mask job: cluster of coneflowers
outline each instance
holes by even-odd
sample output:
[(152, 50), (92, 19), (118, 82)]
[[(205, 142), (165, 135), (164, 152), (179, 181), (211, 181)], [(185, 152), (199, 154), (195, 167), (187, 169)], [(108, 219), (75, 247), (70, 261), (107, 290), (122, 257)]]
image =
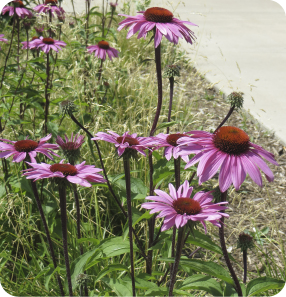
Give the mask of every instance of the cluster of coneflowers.
[[(135, 297), (135, 277), (133, 257), (133, 232), (136, 238), (132, 224), (130, 169), (130, 158), (136, 159), (138, 153), (149, 158), (150, 184), (150, 195), (145, 198), (151, 201), (141, 204), (143, 208), (150, 210), (150, 214), (158, 212), (157, 218), (164, 218), (160, 232), (173, 228), (172, 256), (176, 259), (171, 267), (169, 291), (169, 296), (172, 296), (182, 250), (186, 237), (186, 227), (193, 229), (197, 222), (201, 222), (207, 233), (206, 221), (219, 228), (220, 241), (225, 259), (235, 284), (235, 288), (239, 296), (242, 296), (240, 284), (233, 270), (229, 259), (224, 240), (224, 217), (230, 217), (225, 212), (227, 201), (227, 191), (232, 184), (238, 191), (248, 174), (257, 185), (262, 186), (262, 179), (260, 170), (264, 173), (268, 181), (273, 181), (274, 176), (264, 159), (273, 164), (278, 165), (272, 154), (261, 147), (251, 142), (249, 136), (242, 130), (236, 127), (222, 126), (236, 108), (241, 108), (243, 99), (241, 93), (232, 93), (229, 97), (231, 105), (230, 112), (216, 130), (212, 133), (201, 131), (194, 131), (171, 133), (154, 135), (161, 111), (162, 101), (161, 43), (163, 35), (171, 43), (178, 44), (179, 38), (183, 38), (191, 45), (195, 39), (195, 35), (186, 25), (196, 26), (195, 24), (175, 18), (169, 10), (157, 7), (152, 7), (134, 16), (119, 14), (127, 18), (119, 24), (119, 31), (128, 27), (127, 39), (138, 32), (138, 38), (146, 38), (149, 31), (154, 37), (155, 58), (158, 86), (158, 99), (157, 108), (149, 137), (138, 137), (136, 133), (132, 134), (128, 131), (121, 135), (112, 131), (104, 132), (98, 132), (94, 137), (78, 122), (71, 109), (67, 111), (73, 121), (83, 129), (89, 135), (96, 145), (102, 169), (96, 168), (92, 165), (76, 164), (79, 157), (79, 151), (83, 138), (77, 135), (65, 140), (58, 138), (57, 145), (45, 143), (51, 138), (51, 134), (43, 138), (38, 142), (30, 139), (15, 141), (0, 138), (0, 158), (13, 156), (13, 162), (25, 162), (27, 168), (24, 173), (27, 178), (32, 180), (33, 190), (36, 198), (35, 181), (46, 178), (52, 179), (58, 186), (62, 219), (63, 243), (69, 291), (69, 295), (73, 296), (67, 249), (66, 210), (66, 188), (72, 184), (78, 184), (85, 187), (91, 187), (90, 182), (107, 182), (110, 190), (129, 222), (129, 231), (132, 292)], [(113, 191), (106, 174), (97, 140), (113, 143), (123, 161), (125, 176), (128, 212), (126, 213)], [(175, 177), (175, 186), (170, 182), (168, 192), (153, 187), (153, 167), (152, 152), (164, 147), (164, 157), (168, 160), (174, 159)], [(205, 192), (201, 191), (192, 196), (193, 189), (190, 185), (193, 175), (190, 181), (185, 180), (182, 184), (180, 178), (180, 163), (181, 159), (186, 163), (185, 169), (198, 163), (197, 172), (199, 185), (214, 177), (219, 170), (219, 187), (221, 194), (221, 202), (213, 203), (212, 191)], [(54, 40), (51, 36), (45, 37), (41, 36), (23, 44), (26, 49), (40, 49), (48, 55), (50, 50), (57, 51), (65, 46), (64, 41)], [(102, 40), (96, 45), (86, 47), (88, 51), (104, 61), (107, 54), (110, 59), (118, 56), (119, 51), (110, 47), (108, 41)], [(154, 242), (155, 216), (149, 220), (149, 248), (147, 256), (141, 246), (140, 251), (146, 261), (146, 271), (151, 274), (152, 270), (152, 246)], [(46, 0), (44, 4), (37, 6), (34, 10), (40, 13), (49, 13), (51, 17), (57, 15), (62, 17), (64, 13), (63, 9), (57, 6), (57, 0)], [(59, 157), (53, 150), (57, 149), (61, 147), (69, 163), (60, 162), (52, 164), (38, 163), (36, 159), (38, 152), (53, 160), (52, 155)], [(30, 15), (19, 1), (14, 1), (14, 6), (8, 9), (12, 16), (15, 11), (20, 17)], [(173, 88), (170, 88), (170, 101), (169, 115), (171, 115)], [(176, 233), (178, 230), (177, 245), (175, 250)], [(57, 279), (62, 293), (61, 280)], [(105, 178), (97, 173), (103, 171)], [(111, 5), (112, 9), (116, 8), (116, 3)], [(170, 84), (174, 76), (170, 75)], [(76, 189), (73, 188), (76, 200)], [(41, 206), (37, 201), (40, 213)], [(169, 74), (174, 70), (170, 67)]]

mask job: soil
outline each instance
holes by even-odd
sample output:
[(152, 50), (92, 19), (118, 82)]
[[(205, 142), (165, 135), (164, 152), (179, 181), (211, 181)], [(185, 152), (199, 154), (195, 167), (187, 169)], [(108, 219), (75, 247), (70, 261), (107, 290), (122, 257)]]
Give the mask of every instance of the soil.
[[(286, 149), (275, 136), (275, 134), (266, 130), (244, 110), (239, 112), (235, 111), (224, 125), (234, 126), (243, 130), (249, 135), (251, 142), (259, 145), (274, 154), (276, 160), (280, 166), (273, 165), (266, 161), (275, 176), (274, 182), (269, 183), (263, 173), (263, 188), (261, 188), (248, 176), (238, 192), (232, 186), (228, 192), (229, 209), (227, 211), (231, 217), (225, 220), (226, 242), (228, 250), (237, 262), (234, 266), (236, 272), (239, 278), (243, 278), (242, 252), (237, 247), (237, 241), (238, 235), (246, 229), (253, 232), (254, 228), (257, 232), (265, 227), (269, 227), (269, 231), (263, 239), (263, 246), (255, 240), (255, 248), (248, 251), (248, 281), (259, 274), (264, 277), (266, 271), (268, 276), (281, 277), (281, 273), (278, 270), (276, 275), (272, 269), (279, 267), (284, 271), (285, 259), (283, 259), (284, 251), (282, 250), (285, 245), (286, 223), (286, 217), (285, 213), (286, 203), (286, 180), (285, 176), (286, 164)], [(191, 71), (181, 72), (181, 76), (180, 81), (185, 81), (184, 87), (189, 101), (192, 105), (192, 110), (196, 117), (196, 127), (202, 126), (205, 131), (213, 132), (223, 119), (230, 109), (230, 105), (226, 101), (227, 94), (222, 94), (218, 92), (193, 68)], [(218, 185), (218, 174), (213, 179), (209, 181), (211, 187)], [(198, 254), (194, 257), (201, 257)], [(190, 130), (195, 130), (192, 126)], [(268, 272), (266, 270), (270, 268)]]

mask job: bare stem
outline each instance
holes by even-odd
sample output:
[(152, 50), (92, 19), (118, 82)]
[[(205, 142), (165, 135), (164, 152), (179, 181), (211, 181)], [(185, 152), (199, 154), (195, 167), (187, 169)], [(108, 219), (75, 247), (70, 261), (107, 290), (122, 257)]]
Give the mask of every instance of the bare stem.
[[(162, 103), (162, 83), (161, 62), (161, 45), (160, 43), (156, 49), (155, 47), (155, 57), (156, 67), (157, 77), (158, 91), (158, 95), (157, 108), (153, 124), (150, 132), (150, 136), (153, 136), (157, 125), (161, 109)], [(153, 246), (154, 235), (155, 217), (153, 217), (148, 221), (149, 231), (149, 248)], [(150, 187), (150, 196), (152, 196), (154, 191), (153, 186), (153, 165), (152, 154), (150, 154), (149, 157), (149, 165)], [(152, 272), (152, 258), (153, 252), (152, 250), (148, 250), (148, 259), (146, 263), (146, 272), (149, 274), (153, 273)]]
[(63, 185), (59, 186), (60, 205), (61, 213), (62, 235), (63, 247), (66, 270), (67, 280), (68, 282), (69, 296), (73, 296), (72, 288), (71, 275), (70, 269), (68, 252), (67, 235), (67, 219), (66, 200), (66, 187)]
[[(172, 121), (171, 120), (171, 116), (172, 106), (173, 97), (174, 81), (174, 77), (170, 77), (169, 79), (170, 85), (170, 92), (169, 107), (168, 118), (168, 122)], [(170, 127), (167, 127), (167, 134), (169, 134)]]
[(49, 95), (48, 91), (49, 87), (49, 78), (50, 72), (49, 57), (49, 53), (48, 51), (47, 56), (46, 74), (47, 78), (46, 78), (45, 95), (45, 100), (46, 98), (45, 107), (45, 134), (47, 134), (47, 128), (49, 105)]
[[(15, 30), (15, 24), (16, 16), (15, 9), (14, 7), (14, 12), (13, 23), (11, 39), (9, 46), (8, 53), (7, 53), (4, 65), (4, 68), (1, 80), (0, 91), (2, 88), (2, 87), (5, 75), (7, 64), (7, 63), (11, 50), (13, 39), (14, 34)], [(2, 100), (3, 102), (3, 97)]]
[(184, 237), (186, 226), (186, 225), (184, 226), (179, 228), (178, 233), (178, 238), (176, 250), (176, 254), (175, 261), (173, 265), (173, 268), (171, 272), (170, 282), (169, 291), (169, 296), (173, 296), (173, 290), (176, 279), (176, 275), (177, 273), (181, 255), (184, 242)]
[[(243, 296), (242, 293), (241, 287), (238, 279), (231, 264), (228, 254), (225, 242), (224, 235), (224, 217), (222, 216), (220, 220), (221, 222), (221, 226), (219, 229), (219, 234), (220, 242), (222, 250), (224, 257), (226, 263), (232, 278), (233, 278), (235, 285), (235, 289), (238, 294), (239, 297), (242, 296)], [(225, 202), (226, 200), (227, 195), (227, 191), (226, 191), (222, 193), (221, 194), (221, 202)], [(223, 212), (224, 212), (224, 210), (220, 211)]]
[(235, 106), (234, 106), (232, 107), (231, 107), (228, 113), (221, 123), (219, 125), (214, 132), (214, 133), (217, 132), (218, 129), (222, 127), (225, 122), (226, 122), (233, 112), (235, 108)]
[(128, 212), (128, 218), (129, 232), (130, 252), (131, 272), (132, 290), (133, 296), (136, 296), (135, 287), (134, 265), (133, 243), (132, 234), (132, 217), (131, 198), (131, 191), (130, 172), (130, 162), (129, 157), (125, 155), (123, 158), (125, 175), (126, 187), (127, 204)]
[[(48, 227), (45, 217), (42, 207), (39, 197), (36, 185), (36, 182), (33, 182), (31, 179), (31, 185), (35, 199), (40, 215), (44, 228), (46, 235), (50, 251), (51, 257), (53, 262), (54, 268), (55, 269), (57, 268), (57, 264), (56, 259), (54, 252), (53, 246)], [(57, 273), (56, 275), (61, 295), (61, 296), (65, 296), (63, 288), (59, 274)], [(27, 164), (26, 167), (28, 168)]]
[(243, 258), (244, 270), (244, 274), (243, 283), (246, 284), (247, 276), (247, 250), (244, 250), (243, 253)]
[(156, 128), (160, 114), (162, 103), (162, 93), (163, 95), (162, 88), (162, 82), (161, 63), (161, 45), (160, 43), (156, 49), (155, 47), (155, 55), (156, 69), (157, 75), (158, 93), (158, 97), (157, 108), (153, 124), (150, 132), (150, 136), (153, 136), (156, 129)]

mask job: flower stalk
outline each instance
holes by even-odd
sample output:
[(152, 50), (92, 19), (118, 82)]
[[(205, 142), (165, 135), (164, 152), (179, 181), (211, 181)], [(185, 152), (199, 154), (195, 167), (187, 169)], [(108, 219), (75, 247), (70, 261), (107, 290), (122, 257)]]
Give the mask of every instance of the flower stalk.
[(71, 275), (70, 269), (68, 252), (67, 235), (67, 218), (66, 199), (66, 189), (65, 185), (59, 185), (58, 187), (59, 191), (60, 205), (61, 215), (62, 233), (62, 237), (64, 254), (64, 258), (65, 262), (67, 279), (68, 283), (69, 296), (73, 296), (72, 288)]
[(49, 92), (48, 94), (49, 84), (50, 69), (49, 54), (50, 54), (48, 51), (47, 56), (46, 73), (46, 78), (45, 95), (45, 101), (46, 99), (45, 106), (45, 125), (44, 123), (45, 134), (47, 134), (48, 127), (47, 126), (48, 119), (49, 101)]
[[(38, 193), (36, 183), (31, 180), (31, 185), (32, 189), (35, 199), (40, 215), (44, 229), (46, 234), (49, 247), (51, 256), (53, 262), (54, 268), (55, 269), (57, 268), (57, 264), (55, 255), (49, 230), (45, 217), (42, 207), (40, 199)], [(59, 274), (57, 273), (56, 275), (61, 295), (61, 296), (65, 296), (61, 280)], [(26, 164), (26, 168), (28, 169), (28, 167)]]
[(130, 252), (131, 272), (132, 290), (133, 296), (136, 296), (135, 287), (134, 265), (133, 243), (132, 234), (132, 217), (131, 198), (131, 190), (130, 171), (130, 160), (129, 156), (124, 155), (123, 158), (125, 175), (126, 187), (127, 204), (128, 212), (128, 218), (129, 232)]
[(243, 251), (243, 258), (244, 274), (243, 283), (246, 284), (247, 274), (247, 249)]
[[(235, 273), (229, 258), (225, 242), (224, 233), (224, 216), (222, 216), (220, 220), (221, 222), (221, 226), (219, 229), (219, 234), (220, 242), (222, 250), (224, 257), (226, 263), (232, 278), (233, 278), (235, 285), (235, 289), (238, 294), (239, 297), (242, 296), (242, 290), (238, 279)], [(227, 197), (227, 191), (221, 193), (221, 202), (225, 202)], [(224, 210), (220, 211), (223, 212), (224, 212)]]
[[(173, 98), (174, 82), (174, 77), (170, 77), (169, 79), (170, 85), (170, 92), (169, 107), (168, 118), (168, 122), (171, 122), (171, 118), (172, 104)], [(170, 127), (167, 127), (167, 134), (169, 134)]]
[[(8, 53), (7, 53), (5, 61), (4, 66), (2, 77), (1, 80), (0, 89), (1, 91), (2, 87), (4, 79), (7, 66), (7, 62), (10, 54), (13, 40), (15, 30), (16, 14), (15, 9), (16, 11), (16, 7), (14, 7), (14, 11), (13, 24), (11, 38), (9, 46)], [(2, 97), (2, 102), (4, 102), (3, 99)]]
[(175, 282), (179, 264), (183, 246), (184, 244), (184, 237), (185, 233), (186, 225), (184, 226), (179, 228), (178, 233), (178, 237), (176, 250), (176, 254), (175, 261), (173, 265), (173, 268), (171, 272), (170, 282), (169, 291), (169, 296), (173, 296), (173, 290)]
[[(155, 59), (157, 76), (158, 94), (157, 108), (155, 116), (152, 127), (150, 132), (150, 136), (153, 136), (157, 125), (161, 109), (162, 103), (162, 82), (161, 59), (161, 44), (159, 44), (156, 49), (156, 46), (155, 49)], [(149, 231), (149, 248), (152, 247), (154, 238), (155, 217), (153, 217), (148, 221)], [(154, 195), (153, 194), (154, 189), (153, 182), (153, 165), (152, 154), (149, 154), (149, 167), (150, 185), (149, 190), (150, 188), (150, 196)], [(152, 258), (153, 252), (152, 250), (148, 250), (148, 259), (146, 263), (146, 272), (149, 274), (153, 273), (152, 272)]]

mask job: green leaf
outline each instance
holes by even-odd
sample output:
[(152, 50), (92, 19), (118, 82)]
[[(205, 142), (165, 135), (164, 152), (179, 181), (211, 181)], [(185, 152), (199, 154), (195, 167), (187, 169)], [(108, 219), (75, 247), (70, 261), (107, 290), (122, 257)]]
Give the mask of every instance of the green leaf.
[(94, 238), (79, 238), (81, 239), (77, 239), (77, 243), (80, 244), (84, 242), (90, 242), (94, 244), (95, 245), (101, 244), (100, 243), (100, 242), (98, 239)]
[(56, 269), (53, 268), (55, 267), (50, 267), (50, 269), (46, 275), (45, 276), (45, 287), (48, 291), (49, 289), (49, 283), (51, 279), (51, 277), (55, 274), (53, 273), (59, 272), (60, 268), (58, 265)]
[(262, 277), (251, 280), (248, 284), (247, 287), (246, 295), (249, 296), (256, 296), (261, 295), (259, 294), (268, 290), (275, 289), (281, 289), (284, 287), (285, 283), (285, 281), (268, 277)]
[(131, 281), (125, 281), (121, 279), (117, 279), (111, 278), (113, 279), (106, 278), (102, 278), (102, 282), (103, 282), (107, 285), (114, 291), (117, 296), (133, 296), (132, 289), (132, 285)]
[[(169, 289), (164, 287), (157, 287), (159, 288), (150, 289), (145, 292), (145, 296), (168, 296), (169, 294)], [(176, 289), (173, 290), (173, 295), (176, 296), (193, 296), (193, 294), (188, 293), (185, 291), (180, 290)]]
[[(94, 254), (96, 253), (97, 249), (98, 248), (96, 248), (92, 250), (87, 252), (80, 256), (71, 263), (71, 277), (72, 285), (73, 289), (75, 289), (77, 285), (76, 280), (79, 274), (83, 273), (84, 269), (85, 271), (85, 266), (87, 265)], [(69, 291), (67, 290), (68, 288), (67, 279), (66, 278), (65, 285), (66, 291)]]
[(178, 123), (176, 122), (178, 121), (174, 121), (170, 122), (164, 122), (158, 125), (155, 131), (156, 131), (160, 129), (170, 127)]
[(38, 71), (37, 71), (35, 67), (30, 67), (32, 66), (28, 65), (31, 71), (35, 73), (36, 75), (44, 80), (46, 80), (47, 76), (46, 73), (42, 72), (42, 73)]
[(186, 278), (182, 284), (179, 288), (181, 290), (202, 290), (207, 292), (215, 296), (222, 296), (223, 292), (220, 283), (219, 283), (215, 280), (209, 276), (199, 274), (195, 274), (190, 277)]
[[(99, 246), (98, 247), (99, 251), (96, 255), (94, 259), (99, 259), (112, 257), (131, 252), (130, 251), (130, 249), (129, 240), (122, 240), (122, 236), (117, 236), (119, 237), (114, 237), (103, 240)], [(138, 251), (138, 247), (134, 244), (133, 245), (134, 252)]]
[[(211, 261), (204, 261), (193, 259), (189, 259), (181, 258), (180, 263), (181, 266), (185, 265), (195, 271), (202, 272), (215, 277), (223, 280), (232, 285), (234, 284), (233, 280), (229, 274), (224, 268), (217, 264)], [(174, 259), (168, 258), (159, 258), (158, 261), (169, 262), (174, 262)]]
[(223, 255), (222, 251), (220, 246), (219, 246), (215, 243), (206, 235), (202, 233), (197, 230), (194, 230), (194, 236), (190, 235), (187, 240), (186, 243), (192, 244), (203, 248), (214, 252), (219, 254)]
[(124, 265), (120, 264), (116, 263), (118, 264), (111, 264), (106, 267), (102, 270), (101, 271), (97, 276), (95, 280), (95, 283), (105, 276), (105, 275), (114, 271), (129, 271), (128, 267)]
[[(238, 297), (238, 294), (233, 286), (227, 283), (225, 283), (225, 288), (224, 286), (223, 295), (221, 296), (230, 297)], [(242, 292), (242, 296), (246, 296), (246, 288), (244, 284), (242, 283), (240, 283), (241, 288)]]

